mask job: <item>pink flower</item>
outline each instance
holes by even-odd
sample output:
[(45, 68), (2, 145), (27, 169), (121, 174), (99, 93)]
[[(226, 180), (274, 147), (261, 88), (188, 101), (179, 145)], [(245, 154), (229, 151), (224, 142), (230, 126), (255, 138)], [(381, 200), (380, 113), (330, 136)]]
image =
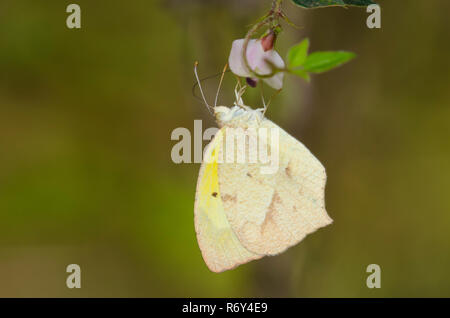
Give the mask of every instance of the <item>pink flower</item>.
[[(251, 39), (248, 44), (246, 55), (248, 63), (252, 71), (261, 75), (266, 75), (272, 73), (272, 68), (268, 61), (278, 68), (284, 68), (285, 66), (284, 61), (276, 51), (272, 49), (265, 51), (260, 40)], [(244, 39), (241, 39), (233, 41), (229, 59), (229, 65), (232, 72), (237, 75), (243, 77), (251, 78), (256, 81), (258, 80), (253, 77), (253, 75), (246, 66), (243, 57), (243, 51)], [(267, 78), (262, 78), (263, 81), (273, 88), (278, 90), (282, 88), (284, 73), (282, 72), (278, 72), (271, 77)]]

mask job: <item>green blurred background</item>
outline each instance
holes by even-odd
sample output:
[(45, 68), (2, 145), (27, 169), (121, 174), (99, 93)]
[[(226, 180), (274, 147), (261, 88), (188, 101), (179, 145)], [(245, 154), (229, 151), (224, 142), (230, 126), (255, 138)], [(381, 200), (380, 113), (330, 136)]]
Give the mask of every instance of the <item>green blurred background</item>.
[[(227, 59), (232, 40), (244, 37), (248, 27), (269, 9), (271, 0), (76, 1), (82, 9), (82, 29), (72, 30), (65, 26), (67, 1), (1, 0), (0, 13), (0, 296), (112, 297), (259, 297), (367, 297), (450, 296), (450, 92), (448, 0), (379, 1), (382, 6), (382, 30), (370, 30), (364, 25), (368, 14), (362, 8), (299, 9), (286, 0), (283, 8), (300, 29), (286, 26), (276, 46), (283, 56), (288, 47), (309, 36), (313, 50), (348, 50), (359, 54), (357, 59), (337, 70), (314, 77), (309, 85), (296, 78), (286, 77), (284, 90), (273, 102), (266, 115), (304, 143), (327, 168), (326, 207), (335, 224), (318, 231), (280, 256), (265, 258), (221, 274), (210, 273), (202, 260), (193, 228), (193, 204), (199, 164), (174, 164), (171, 160), (171, 131), (179, 126), (192, 129), (194, 119), (204, 119), (204, 128), (216, 125), (202, 104), (192, 94), (194, 61), (199, 59), (201, 78), (220, 72)], [(82, 289), (67, 289), (65, 267), (73, 262), (82, 266)], [(381, 289), (367, 289), (365, 268), (373, 262), (381, 266)], [(220, 103), (231, 104), (233, 97), (233, 76), (227, 74)], [(211, 101), (219, 78), (203, 81)], [(256, 93), (250, 92), (247, 104), (257, 104)]]

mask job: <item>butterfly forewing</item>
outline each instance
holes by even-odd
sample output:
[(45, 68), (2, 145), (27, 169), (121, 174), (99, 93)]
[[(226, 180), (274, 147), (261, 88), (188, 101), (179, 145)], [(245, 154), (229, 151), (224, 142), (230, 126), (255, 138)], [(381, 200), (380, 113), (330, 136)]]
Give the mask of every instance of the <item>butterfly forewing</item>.
[(220, 129), (205, 151), (205, 157), (200, 169), (197, 186), (194, 211), (194, 220), (198, 243), (204, 260), (210, 270), (216, 272), (220, 272), (231, 269), (239, 265), (263, 256), (249, 251), (241, 245), (236, 235), (233, 231), (224, 212), (224, 207), (218, 181), (218, 155), (223, 144), (223, 129)]

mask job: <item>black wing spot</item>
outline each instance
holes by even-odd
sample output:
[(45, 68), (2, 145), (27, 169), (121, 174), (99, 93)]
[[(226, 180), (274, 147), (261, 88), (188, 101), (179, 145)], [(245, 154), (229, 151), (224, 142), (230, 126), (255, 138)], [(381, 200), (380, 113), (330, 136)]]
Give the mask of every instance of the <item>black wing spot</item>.
[(251, 178), (253, 176), (249, 173), (247, 173), (247, 176)]
[(213, 197), (217, 197), (218, 193), (217, 192), (213, 192), (212, 195)]

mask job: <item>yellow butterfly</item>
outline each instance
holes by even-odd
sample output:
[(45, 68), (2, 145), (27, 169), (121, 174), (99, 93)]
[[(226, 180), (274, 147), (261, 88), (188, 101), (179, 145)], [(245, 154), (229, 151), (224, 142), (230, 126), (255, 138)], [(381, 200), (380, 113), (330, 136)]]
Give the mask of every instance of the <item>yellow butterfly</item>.
[[(233, 107), (218, 106), (210, 107), (206, 101), (195, 67), (195, 72), (201, 93), (207, 107), (213, 111), (220, 129), (206, 148), (198, 179), (195, 199), (194, 220), (198, 243), (204, 260), (209, 269), (214, 272), (221, 272), (267, 255), (275, 255), (298, 243), (308, 234), (333, 222), (325, 210), (324, 193), (326, 178), (325, 169), (304, 145), (264, 116), (265, 109), (253, 109), (244, 105), (241, 97), (245, 88), (236, 89), (236, 101)], [(279, 138), (278, 155), (278, 167), (274, 173), (263, 173), (260, 162), (224, 161), (228, 145), (225, 141), (229, 132), (228, 128), (236, 128), (245, 135), (249, 130), (267, 129), (278, 134)], [(247, 142), (244, 149), (233, 149), (233, 159), (238, 151), (248, 154), (252, 151)], [(274, 152), (274, 147), (266, 143), (270, 151)]]

